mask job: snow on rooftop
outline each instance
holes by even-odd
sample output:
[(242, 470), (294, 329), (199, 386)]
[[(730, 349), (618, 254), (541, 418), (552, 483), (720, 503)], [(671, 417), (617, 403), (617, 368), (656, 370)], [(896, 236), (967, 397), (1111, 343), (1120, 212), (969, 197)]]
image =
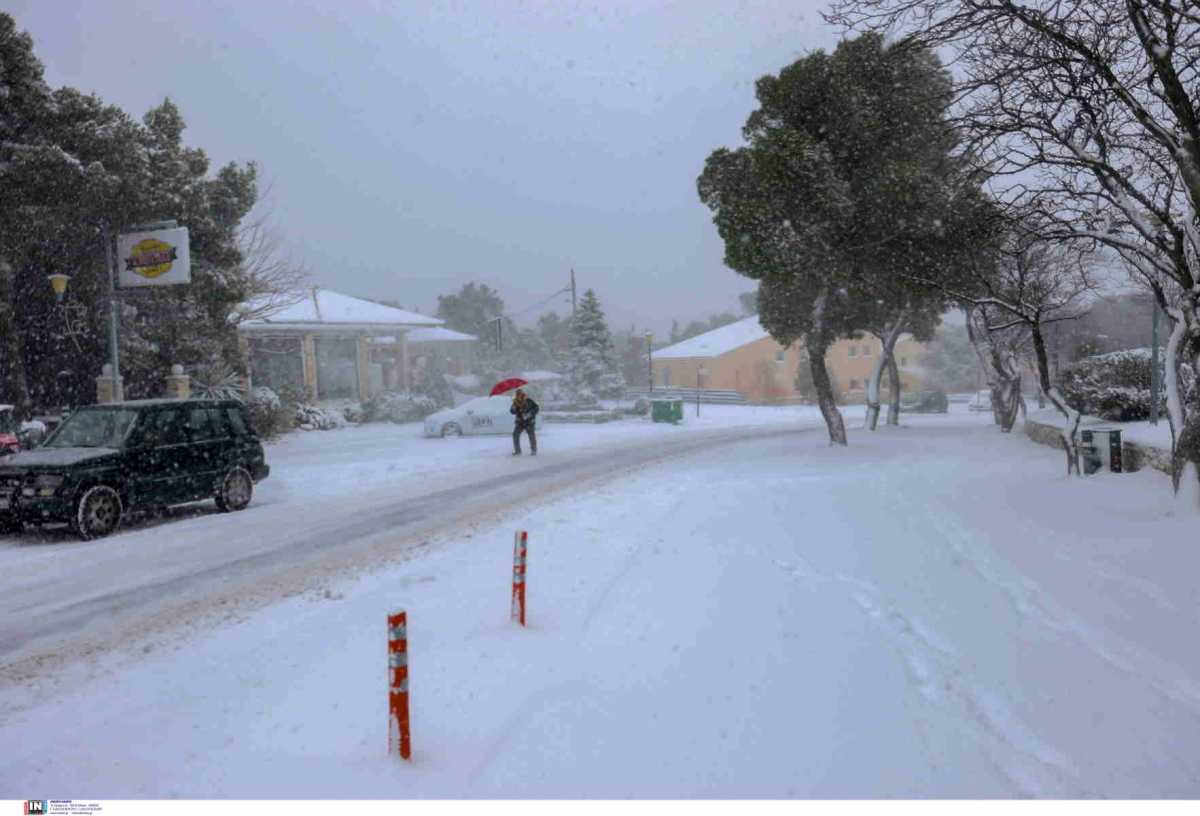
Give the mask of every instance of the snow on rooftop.
[(282, 306), (263, 318), (246, 321), (243, 325), (247, 327), (264, 327), (281, 324), (292, 325), (301, 324), (351, 326), (394, 326), (399, 327), (422, 326), (436, 327), (444, 323), (439, 319), (325, 289), (314, 287), (292, 303)]
[(517, 376), (529, 382), (550, 381), (563, 379), (563, 375), (555, 372), (543, 370), (533, 370), (522, 372)]
[(467, 342), (477, 340), (476, 336), (441, 327), (434, 327), (430, 328), (420, 328), (410, 331), (407, 336), (410, 343), (431, 342)]
[(769, 336), (768, 332), (760, 325), (758, 317), (755, 315), (688, 339), (681, 342), (653, 352), (653, 359), (709, 358), (719, 356), (741, 347)]

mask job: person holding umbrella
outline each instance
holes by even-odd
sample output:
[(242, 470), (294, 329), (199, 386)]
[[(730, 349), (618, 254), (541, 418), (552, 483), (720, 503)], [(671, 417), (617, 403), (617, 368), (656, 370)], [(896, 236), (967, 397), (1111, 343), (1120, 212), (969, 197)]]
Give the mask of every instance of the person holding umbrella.
[(531, 455), (536, 456), (537, 452), (537, 443), (535, 431), (535, 418), (540, 409), (539, 405), (520, 388), (516, 388), (510, 412), (514, 415), (513, 446), (514, 446), (513, 455), (522, 455), (520, 439), (522, 431), (528, 434), (531, 451)]

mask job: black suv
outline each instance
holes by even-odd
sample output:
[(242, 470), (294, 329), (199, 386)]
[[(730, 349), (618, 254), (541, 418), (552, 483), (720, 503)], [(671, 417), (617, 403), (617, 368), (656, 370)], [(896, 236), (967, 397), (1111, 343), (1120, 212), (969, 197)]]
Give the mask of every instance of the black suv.
[(232, 400), (171, 399), (114, 403), (81, 408), (69, 416), (39, 448), (0, 460), (0, 531), (19, 532), (23, 524), (66, 523), (84, 540), (111, 534), (129, 510), (171, 505), (213, 498), (222, 511), (242, 510), (250, 503), (254, 484), (269, 475), (261, 443), (248, 422), (242, 404)]

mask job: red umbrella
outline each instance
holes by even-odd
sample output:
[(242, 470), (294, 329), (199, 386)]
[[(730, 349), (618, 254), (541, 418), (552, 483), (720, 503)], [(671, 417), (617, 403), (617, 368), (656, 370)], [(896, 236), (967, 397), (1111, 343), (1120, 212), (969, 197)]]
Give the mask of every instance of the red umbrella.
[(528, 384), (526, 380), (518, 378), (510, 378), (498, 382), (491, 390), (490, 395), (495, 396)]

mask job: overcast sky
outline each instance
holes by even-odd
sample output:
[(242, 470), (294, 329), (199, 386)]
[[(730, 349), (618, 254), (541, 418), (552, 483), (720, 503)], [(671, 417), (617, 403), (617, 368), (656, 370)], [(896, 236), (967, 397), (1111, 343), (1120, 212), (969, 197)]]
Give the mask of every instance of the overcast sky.
[(562, 315), (570, 310), (567, 296), (532, 309), (566, 284), (573, 266), (581, 291), (594, 287), (614, 327), (650, 328), (662, 336), (672, 323), (737, 308), (736, 296), (753, 284), (722, 266), (723, 246), (695, 192), (695, 180), (710, 150), (739, 142), (741, 125), (754, 106), (753, 81), (815, 48), (833, 48), (838, 34), (823, 24), (817, 0), (473, 0), (466, 2), (208, 0), (0, 0), (32, 38), (50, 83), (90, 90), (138, 117), (168, 95), (179, 104), (189, 124), (188, 141), (207, 150), (216, 163), (253, 160), (260, 164), (275, 225), (289, 252), (322, 285), (353, 294), (387, 298), (431, 314), (438, 297), (476, 279), (496, 288), (522, 324), (555, 305)]

